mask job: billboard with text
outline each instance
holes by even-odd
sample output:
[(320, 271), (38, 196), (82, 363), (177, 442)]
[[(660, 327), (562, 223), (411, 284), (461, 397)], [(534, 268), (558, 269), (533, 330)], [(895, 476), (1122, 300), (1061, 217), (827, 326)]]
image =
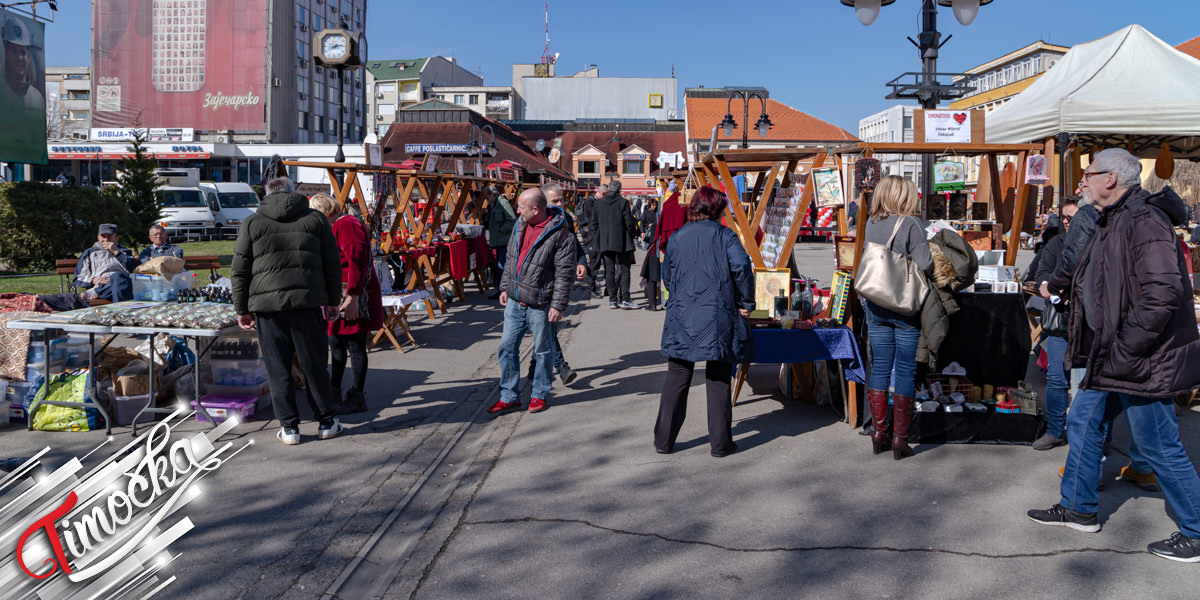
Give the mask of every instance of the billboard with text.
[(129, 127), (137, 121), (145, 127), (181, 127), (205, 130), (265, 130), (267, 0), (93, 0), (93, 62), (94, 68), (93, 125), (97, 127)]
[(44, 50), (45, 46), (44, 24), (5, 10), (0, 10), (0, 37), (2, 41), (3, 59), (0, 63), (0, 154), (0, 161), (43, 164), (47, 162), (47, 124)]

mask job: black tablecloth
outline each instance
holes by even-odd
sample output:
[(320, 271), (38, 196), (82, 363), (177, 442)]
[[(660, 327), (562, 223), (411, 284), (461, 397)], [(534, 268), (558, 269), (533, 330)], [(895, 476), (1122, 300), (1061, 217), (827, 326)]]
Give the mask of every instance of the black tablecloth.
[(1015, 386), (1025, 375), (1031, 349), (1031, 332), (1023, 294), (961, 293), (954, 296), (961, 309), (950, 318), (950, 330), (938, 353), (940, 368), (955, 360), (966, 369), (967, 375), (974, 385)]
[(1030, 445), (1036, 439), (1043, 417), (1028, 414), (978, 413), (972, 412), (952, 413), (940, 412), (918, 412), (914, 414), (910, 430), (910, 443), (977, 443)]

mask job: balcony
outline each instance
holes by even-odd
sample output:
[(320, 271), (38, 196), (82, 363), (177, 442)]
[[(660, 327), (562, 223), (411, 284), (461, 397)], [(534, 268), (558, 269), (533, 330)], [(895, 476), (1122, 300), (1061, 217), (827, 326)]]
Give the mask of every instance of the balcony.
[(414, 90), (414, 91), (402, 92), (396, 93), (397, 101), (400, 102), (419, 102), (421, 99), (419, 91)]
[(507, 112), (510, 108), (511, 101), (506, 99), (504, 100), (489, 100), (486, 104), (486, 108), (488, 112)]

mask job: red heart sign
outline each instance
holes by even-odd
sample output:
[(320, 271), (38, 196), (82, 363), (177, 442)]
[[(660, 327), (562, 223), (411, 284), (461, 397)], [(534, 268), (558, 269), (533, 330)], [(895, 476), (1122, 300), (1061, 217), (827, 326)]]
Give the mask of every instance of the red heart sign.
[(953, 115), (954, 120), (960, 125), (964, 123), (967, 117), (966, 113), (957, 113)]

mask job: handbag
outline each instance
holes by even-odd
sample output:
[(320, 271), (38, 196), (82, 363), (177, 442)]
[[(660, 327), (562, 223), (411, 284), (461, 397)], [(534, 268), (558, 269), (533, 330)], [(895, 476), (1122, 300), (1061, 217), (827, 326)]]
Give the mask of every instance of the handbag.
[(1058, 304), (1047, 302), (1041, 318), (1042, 329), (1044, 333), (1052, 335), (1063, 336), (1067, 335), (1069, 312), (1065, 308)]
[(872, 303), (905, 316), (911, 316), (919, 312), (931, 288), (925, 276), (911, 259), (893, 250), (892, 246), (901, 225), (908, 216), (897, 221), (886, 245), (867, 241), (855, 275), (854, 289), (859, 295)]

